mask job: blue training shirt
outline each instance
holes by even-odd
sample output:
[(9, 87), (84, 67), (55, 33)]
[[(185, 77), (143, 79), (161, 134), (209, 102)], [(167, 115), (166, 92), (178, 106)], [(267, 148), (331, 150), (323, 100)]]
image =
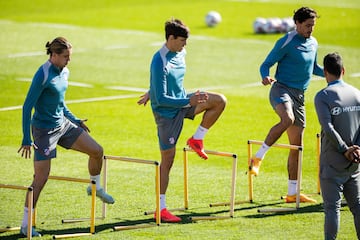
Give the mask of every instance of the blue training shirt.
[(186, 51), (185, 49), (179, 52), (171, 52), (164, 44), (161, 49), (154, 54), (150, 68), (150, 97), (152, 109), (153, 111), (162, 117), (171, 118), (175, 117), (179, 110), (190, 103), (190, 99), (186, 93), (186, 91), (183, 86), (183, 82), (186, 69), (185, 59)]
[[(60, 69), (55, 66), (49, 61), (48, 61), (42, 65), (35, 74), (30, 87), (23, 106), (22, 124), (23, 128), (23, 136), (22, 145), (31, 145), (30, 128), (30, 124), (38, 128), (52, 129), (61, 126), (64, 120), (64, 116), (74, 123), (80, 124), (80, 119), (76, 118), (67, 107), (65, 103), (65, 94), (68, 84), (69, 71), (67, 67)], [(35, 110), (31, 120), (31, 113), (34, 107)]]
[(295, 30), (286, 34), (278, 40), (260, 67), (260, 72), (262, 79), (263, 79), (270, 74), (270, 68), (277, 62), (277, 66), (275, 74), (275, 79), (280, 83), (289, 87), (302, 90), (306, 90), (309, 84), (312, 74), (324, 77), (323, 68), (317, 64), (317, 51), (318, 45), (317, 40), (313, 37), (305, 38), (299, 34)]

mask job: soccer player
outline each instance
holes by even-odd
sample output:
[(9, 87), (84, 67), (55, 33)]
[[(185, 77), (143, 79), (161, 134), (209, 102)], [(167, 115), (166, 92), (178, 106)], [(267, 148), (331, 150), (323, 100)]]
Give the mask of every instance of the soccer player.
[[(69, 63), (72, 52), (72, 46), (64, 37), (57, 37), (51, 43), (47, 41), (46, 48), (47, 54), (50, 55), (49, 59), (38, 69), (34, 76), (23, 106), (22, 124), (23, 132), (22, 146), (18, 150), (22, 157), (27, 158), (31, 158), (31, 148), (34, 147), (34, 178), (32, 183), (34, 198), (34, 209), (38, 200), (40, 193), (47, 182), (50, 171), (51, 159), (56, 157), (56, 146), (57, 144), (67, 149), (72, 149), (87, 154), (89, 158), (88, 166), (90, 175), (90, 179), (96, 181), (96, 194), (103, 202), (113, 204), (114, 200), (112, 196), (108, 195), (100, 185), (100, 174), (102, 166), (103, 152), (103, 148), (88, 134), (89, 128), (85, 125), (85, 121), (75, 117), (65, 104), (65, 92), (68, 86), (69, 69), (65, 66)], [(33, 210), (28, 208), (26, 200), (25, 202), (24, 213), (20, 233), (27, 236), (28, 220), (28, 212)], [(33, 227), (32, 232), (32, 236), (42, 236)], [(91, 188), (89, 185), (87, 189), (87, 194), (91, 195)], [(30, 127), (32, 131), (33, 141), (30, 136)], [(31, 117), (33, 107), (35, 111)]]
[(160, 50), (155, 53), (152, 60), (150, 70), (150, 90), (142, 96), (138, 103), (145, 105), (150, 98), (152, 109), (157, 127), (160, 151), (161, 153), (160, 178), (160, 200), (161, 220), (165, 222), (180, 222), (181, 218), (177, 217), (167, 210), (165, 196), (169, 181), (169, 174), (174, 161), (176, 149), (176, 144), (182, 129), (184, 118), (194, 119), (195, 115), (204, 112), (201, 123), (194, 135), (187, 140), (187, 144), (203, 159), (207, 159), (208, 157), (203, 148), (203, 140), (205, 135), (209, 129), (217, 120), (225, 108), (226, 102), (226, 98), (221, 94), (197, 91), (196, 93), (187, 94), (183, 86), (183, 82), (186, 69), (185, 60), (186, 51), (185, 48), (189, 34), (189, 29), (181, 20), (175, 19), (165, 22), (165, 35), (166, 41)]
[(360, 239), (360, 170), (359, 166), (360, 156), (360, 91), (354, 87), (344, 82), (343, 78), (344, 70), (342, 59), (338, 53), (330, 53), (324, 57), (324, 71), (326, 79), (328, 85), (316, 94), (315, 99), (315, 104), (316, 110), (321, 127), (321, 143), (320, 166), (320, 182), (325, 216), (324, 235), (326, 240), (336, 239), (339, 228), (341, 201), (341, 197), (343, 194), (353, 216), (358, 239)]
[[(249, 169), (249, 174), (258, 175), (260, 166), (268, 150), (281, 136), (286, 131), (290, 145), (303, 145), (303, 133), (305, 126), (305, 118), (304, 93), (308, 86), (312, 75), (324, 76), (323, 69), (317, 63), (317, 52), (318, 44), (316, 40), (312, 35), (316, 21), (317, 15), (316, 11), (307, 7), (302, 7), (295, 12), (293, 17), (296, 27), (294, 31), (289, 32), (279, 39), (260, 67), (260, 72), (263, 85), (271, 85), (269, 97), (271, 105), (281, 120), (269, 130), (264, 142), (256, 154), (251, 159)], [(289, 203), (296, 201), (297, 172), (298, 164), (298, 150), (290, 150), (288, 158), (288, 192), (285, 201)], [(301, 193), (300, 198), (301, 202), (316, 202), (314, 200)], [(270, 68), (277, 63), (275, 78), (269, 77)]]

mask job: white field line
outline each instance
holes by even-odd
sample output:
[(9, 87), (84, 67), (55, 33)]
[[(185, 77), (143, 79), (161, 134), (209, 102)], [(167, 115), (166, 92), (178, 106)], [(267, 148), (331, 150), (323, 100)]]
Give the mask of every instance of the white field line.
[[(71, 86), (83, 87), (88, 88), (93, 88), (93, 85), (79, 82), (70, 81), (67, 83)], [(30, 78), (16, 78), (16, 81), (19, 81), (30, 82), (33, 80)]]
[[(132, 94), (130, 95), (123, 95), (111, 96), (103, 97), (89, 98), (74, 100), (70, 100), (66, 101), (66, 104), (80, 103), (91, 102), (105, 101), (121, 99), (132, 98), (139, 97), (139, 95)], [(22, 105), (18, 106), (12, 106), (8, 107), (0, 108), (0, 112), (5, 111), (17, 110), (22, 109)]]
[(143, 92), (143, 93), (147, 91), (149, 89), (141, 88), (134, 87), (118, 86), (110, 86), (105, 88), (108, 88), (106, 89), (119, 90), (133, 91), (136, 92)]

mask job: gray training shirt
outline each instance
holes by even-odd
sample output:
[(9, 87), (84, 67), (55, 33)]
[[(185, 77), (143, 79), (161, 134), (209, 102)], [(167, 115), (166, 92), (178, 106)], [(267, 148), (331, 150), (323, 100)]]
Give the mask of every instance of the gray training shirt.
[(338, 172), (348, 173), (358, 170), (359, 164), (352, 163), (344, 157), (344, 153), (350, 145), (360, 145), (360, 138), (359, 134), (360, 128), (360, 91), (354, 87), (346, 83), (342, 79), (329, 83), (327, 87), (318, 92), (315, 98), (315, 104), (316, 110), (321, 127), (321, 139), (322, 148), (321, 146), (320, 164), (329, 164), (332, 168)]

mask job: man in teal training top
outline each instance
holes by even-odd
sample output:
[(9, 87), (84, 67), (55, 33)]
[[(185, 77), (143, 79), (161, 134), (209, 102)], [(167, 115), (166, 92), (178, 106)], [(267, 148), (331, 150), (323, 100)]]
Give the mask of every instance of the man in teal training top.
[(157, 127), (159, 143), (161, 154), (160, 177), (161, 181), (160, 186), (160, 195), (161, 220), (167, 222), (178, 222), (182, 220), (168, 211), (166, 207), (165, 195), (169, 181), (169, 174), (174, 161), (176, 149), (176, 144), (182, 129), (184, 118), (194, 119), (195, 115), (199, 114), (203, 112), (203, 117), (199, 127), (193, 136), (187, 140), (187, 144), (203, 159), (207, 159), (208, 157), (204, 150), (203, 143), (203, 139), (208, 130), (217, 120), (225, 108), (226, 102), (226, 98), (221, 94), (197, 91), (197, 92), (188, 94), (183, 86), (184, 77), (186, 69), (185, 58), (186, 52), (185, 47), (189, 33), (189, 29), (181, 20), (175, 19), (165, 22), (165, 34), (166, 42), (159, 51), (156, 52), (152, 60), (150, 70), (150, 88), (149, 92), (143, 95), (138, 104), (146, 104), (150, 97), (151, 105)]
[[(271, 85), (270, 95), (269, 97), (271, 105), (281, 120), (271, 128), (266, 137), (264, 142), (256, 154), (250, 159), (249, 174), (258, 175), (260, 166), (268, 150), (281, 136), (285, 132), (287, 133), (290, 145), (302, 146), (303, 142), (303, 134), (306, 123), (305, 118), (304, 94), (309, 84), (312, 75), (324, 76), (323, 69), (317, 63), (317, 52), (318, 44), (315, 38), (311, 36), (316, 22), (317, 14), (315, 10), (307, 7), (300, 7), (294, 14), (293, 19), (296, 25), (296, 29), (286, 34), (278, 40), (260, 67), (260, 72), (263, 85)], [(298, 150), (290, 149), (288, 159), (288, 192), (285, 201), (289, 203), (296, 201), (296, 190), (298, 182)], [(300, 194), (300, 202), (314, 202), (316, 201), (302, 194)], [(277, 63), (275, 78), (270, 77), (270, 68)]]

